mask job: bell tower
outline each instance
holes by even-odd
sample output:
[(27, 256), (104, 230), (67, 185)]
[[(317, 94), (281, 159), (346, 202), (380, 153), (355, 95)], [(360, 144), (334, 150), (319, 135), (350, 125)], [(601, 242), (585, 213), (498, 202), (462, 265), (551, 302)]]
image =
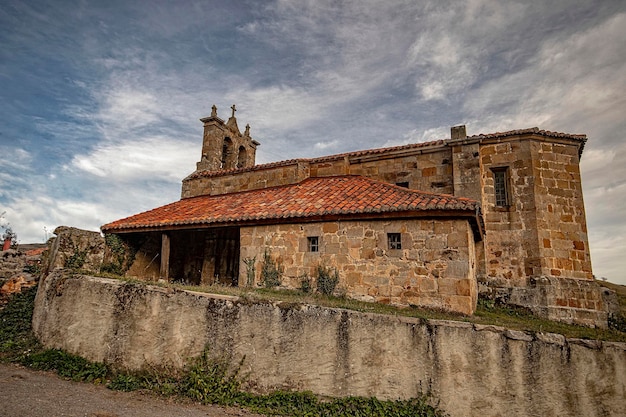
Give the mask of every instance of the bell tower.
[(231, 116), (227, 122), (217, 116), (217, 107), (213, 104), (211, 115), (199, 120), (204, 123), (203, 141), (201, 159), (197, 164), (197, 171), (220, 171), (247, 168), (255, 165), (256, 148), (261, 144), (250, 137), (250, 126), (247, 124), (243, 135), (239, 130), (235, 115), (236, 107), (233, 103)]

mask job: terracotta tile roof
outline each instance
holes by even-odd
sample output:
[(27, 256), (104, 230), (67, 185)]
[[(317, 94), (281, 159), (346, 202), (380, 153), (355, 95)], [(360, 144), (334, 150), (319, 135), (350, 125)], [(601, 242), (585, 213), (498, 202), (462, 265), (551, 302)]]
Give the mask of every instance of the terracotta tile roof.
[[(268, 169), (283, 166), (294, 165), (298, 163), (316, 163), (334, 161), (342, 159), (346, 157), (351, 158), (357, 158), (367, 156), (407, 150), (437, 147), (444, 147), (459, 140), (444, 139), (432, 141), (390, 147), (371, 149), (331, 155), (307, 159), (303, 158), (280, 161), (265, 164), (261, 164), (245, 168), (235, 168), (227, 170), (213, 171), (197, 171), (189, 175), (185, 180), (202, 177), (205, 178), (221, 176), (229, 173), (253, 171)], [(571, 139), (581, 142), (581, 147), (579, 153), (581, 154), (588, 137), (583, 134), (572, 134), (542, 130), (537, 127), (532, 128), (522, 129), (484, 134), (480, 134), (469, 136), (465, 139), (476, 139), (474, 140), (501, 138), (530, 134), (553, 138), (560, 138)]]
[(166, 228), (219, 226), (261, 223), (282, 223), (294, 221), (319, 220), (345, 217), (349, 218), (366, 217), (371, 214), (405, 214), (415, 217), (434, 215), (450, 215), (472, 218), (474, 222), (478, 222), (479, 203), (470, 199), (441, 194), (433, 194), (409, 189), (358, 176), (338, 176), (336, 177), (310, 178), (296, 184), (243, 192), (211, 196), (201, 196), (185, 199), (139, 214), (107, 224), (101, 227), (102, 232), (130, 232), (142, 229), (162, 229)]

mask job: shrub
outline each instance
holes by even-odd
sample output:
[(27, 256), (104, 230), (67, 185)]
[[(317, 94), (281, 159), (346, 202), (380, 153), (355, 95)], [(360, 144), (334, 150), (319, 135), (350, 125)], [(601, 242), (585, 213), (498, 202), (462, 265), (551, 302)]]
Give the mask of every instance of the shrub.
[(626, 316), (623, 315), (619, 313), (615, 314), (609, 314), (608, 317), (608, 325), (609, 329), (617, 330), (618, 331), (622, 332), (626, 332)]
[(240, 383), (238, 375), (245, 358), (244, 356), (236, 368), (231, 369), (230, 362), (226, 357), (218, 359), (210, 357), (209, 349), (205, 349), (200, 357), (195, 360), (187, 371), (180, 384), (180, 393), (183, 395), (205, 404), (215, 404), (228, 405), (233, 403), (239, 394)]
[(110, 255), (104, 258), (110, 260), (107, 262), (103, 262), (100, 268), (100, 272), (105, 273), (109, 273), (122, 276), (130, 267), (134, 261), (136, 255), (137, 249), (126, 242), (116, 234), (105, 234), (105, 243), (110, 253)]
[(325, 265), (318, 265), (317, 270), (318, 275), (317, 280), (317, 290), (321, 293), (327, 295), (332, 295), (339, 280), (339, 275), (337, 269), (324, 266)]
[(247, 280), (246, 285), (251, 288), (254, 284), (256, 272), (256, 268), (255, 266), (256, 260), (256, 256), (252, 258), (244, 258), (243, 261), (246, 266), (246, 276)]
[(300, 283), (300, 288), (299, 288), (303, 293), (308, 294), (312, 292), (313, 290), (313, 285), (311, 277), (309, 277), (307, 273), (303, 274), (299, 277)]
[(263, 257), (261, 273), (261, 284), (267, 288), (272, 288), (281, 285), (282, 276), (284, 269), (281, 263), (277, 260), (273, 260), (271, 256), (267, 250), (264, 253)]

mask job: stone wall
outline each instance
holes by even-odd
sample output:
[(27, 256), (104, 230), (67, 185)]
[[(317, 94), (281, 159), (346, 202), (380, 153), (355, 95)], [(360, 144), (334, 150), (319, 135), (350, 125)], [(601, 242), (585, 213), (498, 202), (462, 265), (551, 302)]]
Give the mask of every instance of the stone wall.
[(585, 214), (579, 165), (578, 149), (574, 146), (556, 143), (548, 143), (532, 142), (532, 152), (534, 161), (533, 172), (537, 213), (538, 238), (541, 261), (541, 275), (545, 276), (562, 277), (591, 280), (593, 279), (589, 249)]
[(311, 176), (328, 176), (349, 174), (354, 175), (360, 175), (380, 181), (392, 184), (405, 184), (409, 188), (429, 192), (449, 194), (454, 194), (454, 188), (452, 176), (452, 155), (449, 147), (439, 146), (427, 151), (420, 149), (414, 149), (406, 150), (391, 157), (371, 156), (355, 156), (338, 159), (322, 158), (311, 160)]
[(298, 183), (307, 178), (343, 175), (360, 175), (391, 184), (406, 184), (409, 188), (423, 191), (448, 194), (454, 194), (454, 187), (452, 175), (452, 155), (449, 148), (440, 146), (427, 152), (419, 150), (407, 151), (392, 158), (382, 158), (378, 155), (374, 158), (361, 157), (357, 158), (339, 157), (296, 160), (258, 166), (232, 172), (196, 172), (183, 180), (182, 199), (202, 195), (213, 195), (252, 190)]
[(89, 271), (98, 272), (103, 262), (105, 255), (105, 240), (99, 232), (94, 232), (66, 226), (59, 226), (53, 231), (56, 236), (52, 241), (48, 250), (43, 257), (43, 272), (45, 274), (58, 268), (71, 268)]
[(308, 164), (303, 162), (295, 161), (278, 165), (274, 166), (263, 167), (217, 175), (213, 175), (209, 173), (197, 174), (193, 174), (183, 180), (182, 191), (181, 198), (187, 198), (202, 195), (214, 195), (259, 189), (297, 183), (309, 177)]
[[(475, 311), (477, 296), (477, 285), (475, 277), (474, 240), (470, 226), (466, 220), (410, 220), (328, 222), (301, 224), (242, 227), (240, 232), (241, 254), (240, 283), (247, 283), (247, 268), (242, 268), (246, 259), (256, 258), (256, 283), (261, 281), (261, 264), (265, 250), (284, 266), (283, 285), (289, 288), (300, 288), (302, 276), (315, 277), (318, 265), (337, 269), (340, 279), (339, 286), (345, 290), (347, 296), (364, 300), (403, 305), (413, 305), (440, 308), (470, 315)], [(400, 233), (402, 238), (402, 249), (389, 250), (386, 233)], [(307, 237), (316, 236), (319, 240), (319, 252), (309, 252), (307, 246)]]
[(16, 274), (23, 272), (24, 268), (27, 263), (27, 258), (26, 254), (22, 252), (17, 250), (10, 249), (5, 251), (0, 251), (0, 283)]
[[(483, 143), (480, 148), (483, 189), (482, 205), (485, 221), (485, 250), (487, 279), (502, 286), (513, 287), (527, 286), (528, 278), (546, 276), (592, 280), (592, 276), (578, 158), (578, 145), (574, 143), (558, 143), (522, 138), (517, 138), (495, 143)], [(495, 205), (493, 170), (506, 167), (510, 206), (500, 207)]]
[[(499, 143), (483, 145), (480, 150), (482, 170), (483, 194), (482, 205), (485, 223), (485, 250), (486, 278), (493, 283), (505, 287), (525, 286), (529, 277), (540, 273), (540, 264), (537, 231), (536, 209), (534, 196), (533, 163), (530, 148), (530, 142), (517, 139)], [(497, 207), (495, 203), (493, 168), (506, 168), (509, 206)]]
[(608, 289), (600, 286), (594, 281), (566, 278), (544, 277), (530, 279), (528, 285), (524, 287), (497, 287), (481, 284), (481, 292), (502, 303), (527, 308), (537, 315), (548, 319), (568, 323), (596, 327), (606, 328), (608, 323), (608, 313), (613, 313), (619, 311), (619, 307), (614, 304), (615, 293)]
[(249, 388), (262, 392), (277, 389), (309, 390), (317, 394), (329, 396), (361, 395), (389, 399), (414, 397), (422, 391), (430, 391), (443, 409), (453, 417), (540, 416), (570, 415), (593, 416), (622, 416), (626, 406), (626, 344), (564, 338), (558, 334), (530, 333), (460, 322), (428, 320), (369, 314), (304, 305), (249, 302), (230, 297), (179, 291), (84, 276), (66, 276), (56, 271), (40, 285), (36, 300), (33, 322), (35, 333), (46, 347), (63, 349), (93, 361), (102, 361), (123, 369), (141, 369), (150, 366), (182, 366), (187, 358), (198, 355), (207, 344), (218, 355), (230, 355), (235, 363), (245, 356), (242, 373), (247, 374)]

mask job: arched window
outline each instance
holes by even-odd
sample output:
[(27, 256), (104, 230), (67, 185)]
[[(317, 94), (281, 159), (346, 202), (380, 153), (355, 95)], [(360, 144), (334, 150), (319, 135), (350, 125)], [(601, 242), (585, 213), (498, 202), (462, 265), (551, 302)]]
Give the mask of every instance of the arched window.
[(239, 149), (238, 153), (237, 168), (242, 168), (246, 166), (247, 156), (247, 152), (244, 146), (240, 146)]
[(227, 137), (224, 139), (222, 151), (221, 165), (221, 169), (227, 169), (231, 168), (231, 157), (233, 145), (232, 140)]

